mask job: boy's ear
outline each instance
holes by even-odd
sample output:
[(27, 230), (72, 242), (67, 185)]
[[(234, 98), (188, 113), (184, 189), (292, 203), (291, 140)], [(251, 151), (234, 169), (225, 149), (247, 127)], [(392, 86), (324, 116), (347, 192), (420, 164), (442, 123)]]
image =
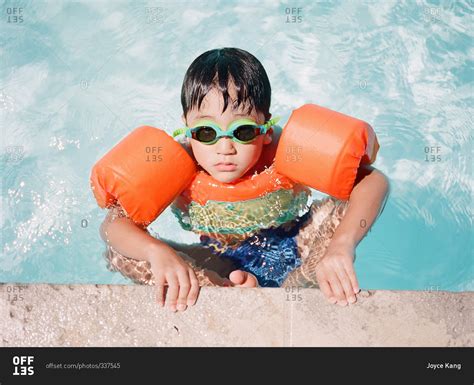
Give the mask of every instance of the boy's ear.
[(181, 115), (183, 116), (181, 116), (183, 124), (186, 125), (186, 120), (184, 114)]
[(263, 144), (266, 145), (270, 144), (272, 142), (273, 136), (273, 129), (272, 127), (264, 136), (264, 140)]
[[(270, 144), (272, 141), (273, 137), (273, 133), (274, 131), (272, 127), (264, 136), (264, 140), (263, 144), (266, 145)], [(270, 120), (272, 118), (272, 114), (270, 113), (269, 112), (269, 116), (268, 120)]]

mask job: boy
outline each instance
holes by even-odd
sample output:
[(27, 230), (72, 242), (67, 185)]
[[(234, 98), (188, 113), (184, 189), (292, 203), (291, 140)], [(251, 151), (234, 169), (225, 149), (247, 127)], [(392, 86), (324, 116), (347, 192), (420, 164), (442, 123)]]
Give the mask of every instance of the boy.
[[(299, 258), (287, 260), (286, 265), (276, 264), (270, 268), (259, 265), (255, 247), (240, 249), (253, 254), (248, 256), (242, 252), (234, 258), (227, 255), (227, 262), (231, 261), (231, 266), (221, 267), (221, 271), (230, 270), (229, 279), (207, 270), (200, 270), (214, 285), (242, 287), (256, 287), (260, 283), (275, 283), (282, 286), (307, 284), (315, 279), (329, 301), (344, 306), (349, 302), (354, 303), (359, 289), (353, 266), (355, 248), (375, 220), (388, 191), (388, 182), (384, 175), (372, 167), (361, 167), (349, 201), (344, 202), (329, 198), (315, 203), (303, 220), (291, 227), (298, 234), (289, 240), (277, 229), (270, 229), (265, 232), (277, 249), (292, 241), (298, 244)], [(196, 58), (187, 71), (183, 84), (181, 98), (183, 110), (182, 121), (188, 127), (194, 127), (195, 123), (203, 119), (211, 120), (223, 130), (238, 119), (247, 118), (262, 126), (270, 119), (271, 87), (266, 73), (261, 63), (252, 55), (244, 50), (233, 48), (223, 48), (208, 51)], [(205, 249), (180, 246), (171, 241), (158, 240), (123, 215), (113, 218), (117, 213), (115, 208), (109, 214), (101, 229), (101, 235), (109, 246), (109, 257), (114, 261), (124, 261), (123, 256), (142, 262), (134, 265), (143, 270), (155, 284), (158, 304), (169, 306), (172, 311), (185, 310), (187, 306), (195, 304), (199, 290), (199, 282), (195, 267), (181, 252), (194, 253), (194, 262)], [(227, 136), (220, 138), (214, 144), (203, 143), (195, 139), (186, 139), (192, 154), (199, 166), (219, 182), (230, 183), (243, 176), (259, 172), (266, 166), (260, 157), (263, 147), (270, 144), (274, 138), (271, 131), (257, 136), (249, 143), (240, 143)], [(212, 245), (210, 239), (201, 239), (206, 246)], [(365, 220), (366, 226), (360, 227), (361, 219)], [(165, 302), (165, 286), (168, 286)], [(274, 268), (279, 271), (268, 272)], [(118, 267), (122, 272), (127, 269)]]

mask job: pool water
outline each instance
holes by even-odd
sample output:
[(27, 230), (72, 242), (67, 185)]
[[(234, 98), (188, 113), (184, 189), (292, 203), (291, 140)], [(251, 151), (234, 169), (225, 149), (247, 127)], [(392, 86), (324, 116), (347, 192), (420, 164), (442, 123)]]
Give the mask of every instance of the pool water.
[[(0, 43), (2, 61), (0, 97), (1, 127), (1, 167), (2, 173), (0, 282), (98, 283), (128, 283), (120, 274), (107, 271), (103, 255), (104, 245), (97, 232), (106, 212), (98, 208), (88, 184), (92, 165), (132, 129), (145, 124), (164, 128), (170, 133), (181, 125), (180, 88), (186, 69), (198, 54), (213, 48), (229, 46), (243, 48), (258, 57), (267, 70), (272, 86), (272, 114), (282, 116), (282, 126), (293, 110), (306, 102), (318, 104), (370, 122), (377, 134), (381, 147), (374, 165), (390, 179), (391, 193), (378, 221), (357, 248), (356, 270), (362, 289), (473, 291), (472, 195), (473, 9), (469, 1), (437, 2), (360, 1), (342, 2), (213, 1), (175, 2), (116, 2), (2, 1)], [(162, 237), (186, 243), (198, 242), (198, 235), (182, 230), (168, 208), (151, 228)], [(315, 199), (324, 196), (314, 192)]]

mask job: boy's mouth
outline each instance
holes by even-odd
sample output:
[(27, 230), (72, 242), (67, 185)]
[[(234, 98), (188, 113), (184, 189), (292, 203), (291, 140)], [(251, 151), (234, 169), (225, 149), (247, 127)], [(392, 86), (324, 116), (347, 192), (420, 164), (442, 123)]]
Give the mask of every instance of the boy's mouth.
[(234, 171), (237, 167), (237, 165), (233, 163), (229, 162), (220, 162), (214, 165), (219, 171)]

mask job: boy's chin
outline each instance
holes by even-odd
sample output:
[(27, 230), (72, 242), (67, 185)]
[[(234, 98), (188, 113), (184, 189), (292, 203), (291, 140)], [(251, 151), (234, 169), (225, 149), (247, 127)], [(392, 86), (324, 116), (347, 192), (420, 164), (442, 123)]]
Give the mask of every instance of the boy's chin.
[(215, 179), (223, 183), (231, 183), (235, 181), (242, 176), (242, 172), (235, 170), (237, 171), (231, 172), (214, 172), (214, 173), (210, 175)]

